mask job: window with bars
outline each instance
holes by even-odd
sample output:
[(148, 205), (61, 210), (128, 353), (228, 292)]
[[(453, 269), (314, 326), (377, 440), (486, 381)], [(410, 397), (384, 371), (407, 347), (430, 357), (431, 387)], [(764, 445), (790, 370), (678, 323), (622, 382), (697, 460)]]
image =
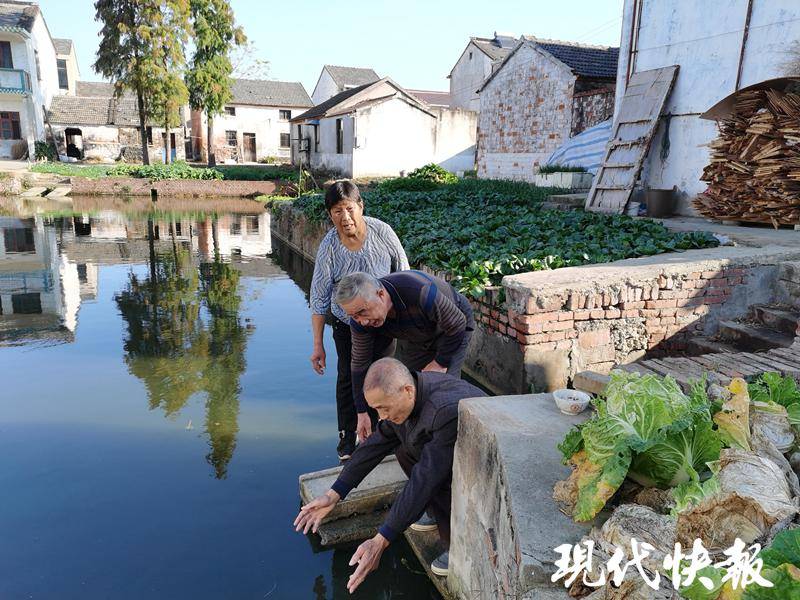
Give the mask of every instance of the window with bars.
[(233, 130), (227, 130), (226, 133), (226, 139), (228, 147), (237, 147), (237, 132)]
[(292, 114), (291, 110), (285, 110), (281, 109), (283, 110), (279, 110), (279, 119), (282, 120), (287, 121), (291, 119), (291, 114)]
[(13, 140), (21, 139), (20, 116), (18, 112), (0, 112), (0, 139)]
[(64, 59), (57, 59), (57, 65), (59, 85), (59, 89), (69, 89), (69, 83), (67, 65), (67, 61)]
[(290, 134), (288, 133), (280, 133), (280, 147), (283, 148), (288, 148), (290, 145)]

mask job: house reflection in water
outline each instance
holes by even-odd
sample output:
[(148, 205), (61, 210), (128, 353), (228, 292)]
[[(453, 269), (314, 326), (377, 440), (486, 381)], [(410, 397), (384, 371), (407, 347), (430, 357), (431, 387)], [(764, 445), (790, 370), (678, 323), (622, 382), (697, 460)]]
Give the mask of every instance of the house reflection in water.
[(30, 342), (51, 343), (66, 343), (74, 340), (78, 312), (82, 298), (92, 297), (96, 290), (96, 273), (90, 273), (89, 269), (70, 262), (59, 253), (55, 228), (46, 225), (39, 216), (31, 218), (0, 217), (0, 345), (21, 344)]

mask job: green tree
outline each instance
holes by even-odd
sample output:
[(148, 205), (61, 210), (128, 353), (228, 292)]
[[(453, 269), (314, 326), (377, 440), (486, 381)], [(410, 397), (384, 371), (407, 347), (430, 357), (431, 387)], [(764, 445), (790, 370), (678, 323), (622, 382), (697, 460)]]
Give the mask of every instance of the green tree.
[(94, 67), (97, 72), (113, 81), (118, 95), (128, 88), (136, 95), (143, 163), (150, 164), (147, 140), (147, 124), (150, 120), (168, 124), (177, 121), (177, 108), (188, 93), (176, 82), (185, 63), (184, 46), (188, 38), (188, 0), (95, 0), (96, 20), (101, 23), (100, 42)]
[(213, 137), (213, 121), (215, 116), (221, 113), (225, 104), (231, 100), (231, 74), (233, 70), (230, 55), (232, 49), (246, 42), (246, 37), (241, 27), (236, 26), (233, 12), (227, 0), (190, 0), (190, 8), (195, 50), (187, 72), (186, 80), (189, 93), (189, 100), (191, 108), (205, 113), (207, 118), (207, 158), (209, 166), (215, 166), (216, 162)]

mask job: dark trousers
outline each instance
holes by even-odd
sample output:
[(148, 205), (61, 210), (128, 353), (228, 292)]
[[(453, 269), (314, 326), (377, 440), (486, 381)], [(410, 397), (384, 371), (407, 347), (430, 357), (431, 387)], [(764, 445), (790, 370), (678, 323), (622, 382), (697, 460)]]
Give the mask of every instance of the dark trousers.
[[(410, 371), (420, 371), (435, 358), (437, 351), (435, 345), (426, 347), (404, 341), (399, 345), (397, 358), (402, 361)], [(452, 358), (447, 370), (447, 373), (457, 378), (461, 376), (461, 370), (472, 333), (472, 329), (468, 329), (465, 334), (462, 344)]]
[[(447, 548), (449, 547), (450, 537), (451, 495), (451, 481), (447, 481), (435, 492), (433, 497), (426, 508), (429, 515), (433, 517), (436, 521), (440, 538)], [(407, 477), (411, 477), (411, 472), (413, 467), (417, 461), (413, 457), (406, 453), (401, 445), (394, 451), (399, 464)], [(415, 520), (422, 516), (421, 514), (416, 516)]]
[[(355, 433), (357, 424), (357, 416), (353, 396), (351, 372), (352, 341), (350, 327), (337, 319), (334, 319), (333, 328), (333, 337), (337, 353), (337, 375), (336, 394), (338, 427), (340, 432)], [(373, 356), (373, 362), (385, 356), (390, 356), (394, 354), (396, 344), (392, 342), (387, 345), (375, 349)], [(368, 406), (368, 412), (374, 429), (378, 421), (378, 413)]]

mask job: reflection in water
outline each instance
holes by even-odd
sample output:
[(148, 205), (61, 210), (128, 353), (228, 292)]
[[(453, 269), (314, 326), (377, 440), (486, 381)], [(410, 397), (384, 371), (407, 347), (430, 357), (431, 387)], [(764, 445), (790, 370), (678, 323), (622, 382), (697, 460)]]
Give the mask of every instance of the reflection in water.
[[(206, 392), (206, 426), (211, 448), (206, 458), (218, 479), (224, 478), (235, 448), (238, 429), (240, 378), (246, 367), (245, 355), (248, 330), (242, 324), (240, 317), (239, 274), (230, 264), (224, 262), (215, 243), (212, 262), (193, 263), (191, 251), (177, 243), (174, 227), (170, 227), (171, 252), (156, 252), (153, 220), (148, 220), (149, 276), (141, 278), (131, 271), (126, 287), (114, 297), (127, 327), (127, 337), (124, 342), (125, 359), (131, 373), (140, 378), (148, 389), (150, 409), (160, 407), (168, 417), (177, 414), (195, 393)], [(203, 307), (207, 314), (201, 317)]]

